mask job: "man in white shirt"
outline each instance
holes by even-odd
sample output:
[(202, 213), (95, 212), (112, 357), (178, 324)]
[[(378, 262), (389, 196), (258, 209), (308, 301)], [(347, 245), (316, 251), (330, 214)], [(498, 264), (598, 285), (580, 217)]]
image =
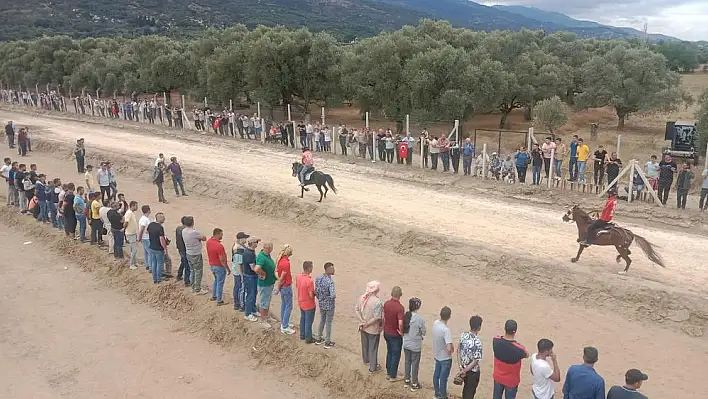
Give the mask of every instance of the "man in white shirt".
[(6, 188), (8, 189), (7, 200), (7, 204), (8, 206), (12, 203), (12, 199), (13, 195), (11, 195), (9, 179), (9, 173), (12, 167), (11, 165), (12, 163), (10, 158), (6, 158), (5, 157), (3, 166), (0, 169), (3, 178), (6, 183)]
[(655, 191), (657, 188), (657, 184), (659, 176), (659, 172), (660, 168), (657, 159), (656, 155), (652, 155), (650, 159), (646, 164), (646, 175), (647, 179), (652, 186)]
[(150, 242), (149, 237), (147, 230), (148, 225), (151, 223), (150, 215), (151, 211), (150, 206), (144, 204), (141, 209), (142, 215), (139, 220), (138, 225), (138, 234), (137, 241), (141, 242), (144, 252), (144, 261), (146, 270), (150, 271), (151, 269), (150, 265), (149, 246)]
[(138, 210), (138, 203), (135, 201), (130, 201), (129, 207), (124, 216), (124, 232), (130, 249), (129, 268), (133, 270), (137, 269), (137, 263), (136, 259), (137, 249), (138, 220), (136, 214)]
[(106, 236), (108, 240), (108, 253), (113, 255), (114, 238), (110, 228), (111, 224), (108, 218), (108, 212), (112, 209), (107, 205), (109, 201), (102, 201), (102, 205), (99, 209), (99, 213), (100, 219), (103, 225), (105, 230), (107, 231)]
[(555, 382), (560, 382), (560, 370), (558, 366), (556, 356), (553, 350), (554, 343), (546, 338), (539, 340), (537, 345), (538, 353), (531, 355), (530, 369), (533, 381), (532, 392), (534, 399), (554, 399), (555, 389)]
[(556, 144), (552, 141), (552, 137), (546, 137), (544, 142), (541, 147), (543, 158), (545, 173), (546, 178), (548, 179), (550, 171), (551, 163), (551, 154), (556, 148)]

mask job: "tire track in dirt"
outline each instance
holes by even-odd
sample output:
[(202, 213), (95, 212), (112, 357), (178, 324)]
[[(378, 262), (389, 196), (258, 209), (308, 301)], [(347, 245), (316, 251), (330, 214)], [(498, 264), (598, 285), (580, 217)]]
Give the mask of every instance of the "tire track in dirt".
[[(282, 220), (290, 220), (306, 228), (318, 231), (327, 231), (363, 245), (373, 245), (403, 255), (423, 259), (432, 264), (448, 266), (464, 270), (484, 279), (518, 287), (556, 297), (565, 298), (575, 303), (594, 308), (609, 308), (631, 320), (656, 323), (682, 331), (690, 336), (703, 336), (708, 317), (708, 306), (699, 294), (672, 289), (661, 282), (644, 281), (642, 286), (636, 284), (637, 277), (621, 278), (612, 273), (599, 273), (593, 268), (570, 272), (566, 266), (532, 254), (523, 255), (501, 251), (465, 237), (432, 233), (424, 228), (414, 228), (395, 219), (383, 223), (360, 211), (323, 206), (311, 201), (303, 201), (290, 195), (285, 195), (243, 186), (240, 180), (231, 177), (200, 173), (186, 180), (189, 190), (204, 196), (227, 202), (240, 209)], [(101, 147), (88, 152), (88, 162), (97, 164), (102, 160), (109, 159), (117, 165), (119, 176), (132, 176), (148, 182), (153, 171), (150, 166), (141, 167), (137, 165), (152, 165), (153, 157), (140, 154), (129, 156)], [(35, 140), (35, 149), (70, 159), (72, 147), (43, 135)], [(190, 163), (186, 170), (197, 167)]]

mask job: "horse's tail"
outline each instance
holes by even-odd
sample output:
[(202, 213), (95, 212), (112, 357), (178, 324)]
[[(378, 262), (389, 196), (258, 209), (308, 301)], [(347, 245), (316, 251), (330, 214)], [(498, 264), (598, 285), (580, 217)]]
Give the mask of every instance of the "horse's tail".
[(634, 236), (637, 243), (640, 247), (649, 260), (658, 265), (662, 267), (665, 267), (663, 260), (659, 253), (655, 251), (654, 247), (651, 243), (641, 236), (635, 234)]
[(335, 188), (333, 178), (328, 174), (324, 174), (325, 180), (331, 190), (336, 194), (337, 194), (337, 189)]

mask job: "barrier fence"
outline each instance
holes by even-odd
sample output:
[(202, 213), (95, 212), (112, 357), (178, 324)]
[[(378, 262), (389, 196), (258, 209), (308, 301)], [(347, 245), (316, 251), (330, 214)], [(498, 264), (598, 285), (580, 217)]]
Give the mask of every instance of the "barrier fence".
[[(372, 121), (369, 113), (365, 112), (360, 126), (352, 126), (336, 121), (337, 117), (328, 117), (326, 108), (322, 107), (319, 115), (309, 115), (319, 120), (311, 128), (294, 118), (292, 108), (288, 103), (279, 123), (262, 115), (260, 103), (256, 103), (256, 111), (250, 118), (247, 113), (235, 113), (232, 100), (223, 112), (214, 112), (209, 109), (208, 98), (204, 98), (203, 107), (187, 111), (184, 94), (179, 97), (179, 106), (170, 105), (167, 95), (136, 96), (128, 100), (101, 98), (98, 90), (95, 97), (83, 92), (81, 96), (67, 97), (46, 87), (46, 92), (40, 92), (37, 85), (35, 94), (28, 91), (0, 90), (1, 101), (57, 112), (157, 125), (175, 129), (212, 131), (217, 134), (250, 139), (264, 143), (277, 143), (294, 148), (302, 148), (304, 144), (318, 152), (328, 152), (338, 156), (366, 159), (372, 162), (429, 169), (433, 167), (434, 157), (441, 163), (443, 156), (435, 156), (430, 143), (434, 137), (446, 136), (450, 142), (449, 158), (451, 171), (457, 172), (463, 160), (462, 149), (465, 137), (461, 133), (460, 121), (456, 120), (450, 124), (450, 131), (446, 129), (439, 134), (426, 133), (427, 122), (419, 122), (411, 129), (411, 117), (407, 114), (401, 130), (392, 122)], [(484, 179), (506, 180), (500, 166), (522, 146), (530, 150), (537, 140), (533, 127), (525, 131), (476, 129), (468, 135), (473, 146), (472, 175)], [(594, 180), (595, 166), (586, 169), (585, 183), (568, 180), (567, 158), (558, 176), (555, 164), (555, 153), (553, 153), (548, 177), (542, 169), (541, 184), (550, 189), (575, 191), (581, 194), (598, 195), (608, 187), (607, 180), (600, 184)], [(627, 189), (627, 197), (654, 203), (654, 196), (645, 191), (630, 195)], [(518, 169), (514, 165), (508, 173), (513, 174), (513, 182), (519, 183)], [(555, 139), (555, 134), (543, 133), (541, 140), (549, 136)], [(320, 136), (315, 136), (315, 127), (324, 131)], [(627, 187), (633, 186), (633, 177), (628, 177)], [(618, 136), (617, 153), (619, 153), (622, 137)], [(381, 137), (386, 134), (390, 128), (391, 138)]]

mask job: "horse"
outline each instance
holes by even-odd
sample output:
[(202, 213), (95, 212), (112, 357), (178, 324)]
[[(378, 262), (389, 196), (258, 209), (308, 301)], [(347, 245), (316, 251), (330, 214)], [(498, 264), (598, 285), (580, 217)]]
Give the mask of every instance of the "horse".
[[(320, 194), (318, 202), (322, 202), (323, 196), (325, 199), (329, 188), (337, 195), (337, 192), (332, 177), (329, 175), (319, 171), (314, 171), (305, 176), (303, 184), (304, 184), (301, 188), (301, 198), (304, 198), (304, 192), (309, 191), (305, 186), (315, 184)], [(297, 177), (304, 166), (298, 162), (294, 162), (292, 165), (292, 176)], [(321, 190), (324, 186), (324, 192)]]
[[(631, 252), (629, 248), (635, 240), (644, 253), (650, 261), (662, 267), (665, 267), (664, 262), (651, 243), (644, 238), (631, 232), (630, 230), (612, 224), (606, 228), (599, 231), (593, 241), (593, 245), (604, 246), (615, 246), (619, 254), (615, 257), (618, 264), (623, 259), (626, 264), (625, 269), (618, 274), (626, 274), (632, 262), (629, 256)], [(566, 222), (570, 222), (575, 221), (578, 229), (578, 237), (579, 249), (575, 258), (571, 258), (571, 262), (577, 263), (586, 245), (580, 244), (586, 240), (588, 231), (588, 227), (593, 221), (589, 214), (582, 210), (576, 204), (563, 215), (562, 220)]]

